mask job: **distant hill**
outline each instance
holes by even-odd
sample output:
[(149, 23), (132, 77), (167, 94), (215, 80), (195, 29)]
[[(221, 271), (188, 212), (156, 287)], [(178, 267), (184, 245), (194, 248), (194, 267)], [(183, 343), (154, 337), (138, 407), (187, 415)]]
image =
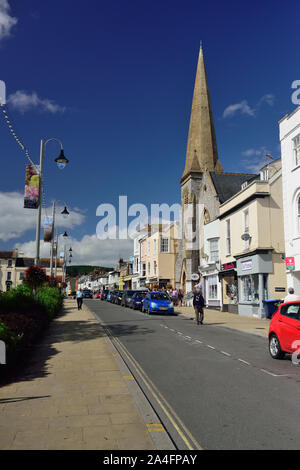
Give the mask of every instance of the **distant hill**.
[(67, 274), (72, 277), (76, 277), (81, 275), (85, 275), (93, 273), (95, 271), (104, 272), (102, 271), (108, 272), (113, 270), (113, 268), (107, 267), (94, 266), (84, 265), (77, 265), (73, 266), (68, 266), (67, 269)]

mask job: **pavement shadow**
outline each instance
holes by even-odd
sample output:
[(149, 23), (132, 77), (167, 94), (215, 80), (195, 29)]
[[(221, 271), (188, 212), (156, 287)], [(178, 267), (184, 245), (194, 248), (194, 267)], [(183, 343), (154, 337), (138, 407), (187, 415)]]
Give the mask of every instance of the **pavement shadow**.
[[(56, 318), (60, 321), (53, 321), (29, 350), (25, 351), (18, 357), (17, 362), (13, 367), (8, 367), (1, 365), (0, 387), (12, 383), (30, 381), (39, 378), (45, 377), (49, 375), (48, 364), (49, 359), (53, 357), (59, 353), (58, 349), (54, 345), (63, 342), (82, 342), (101, 337), (106, 336), (104, 329), (100, 324), (90, 321), (67, 321), (67, 315), (71, 309), (67, 305)], [(66, 320), (62, 319), (66, 316)]]

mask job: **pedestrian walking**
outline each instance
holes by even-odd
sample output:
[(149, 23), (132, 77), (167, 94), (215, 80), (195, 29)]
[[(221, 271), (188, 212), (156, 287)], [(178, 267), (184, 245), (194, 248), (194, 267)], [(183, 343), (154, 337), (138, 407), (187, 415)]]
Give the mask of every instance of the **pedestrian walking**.
[(290, 287), (288, 290), (288, 295), (285, 297), (283, 302), (285, 303), (286, 302), (300, 301), (300, 296), (299, 296), (294, 293), (294, 288)]
[(202, 324), (203, 324), (204, 315), (204, 311), (203, 309), (205, 305), (205, 301), (203, 297), (201, 289), (197, 288), (196, 288), (194, 292), (193, 303), (195, 313), (195, 317), (197, 324), (197, 325)]
[(82, 309), (83, 297), (83, 293), (81, 287), (77, 292), (76, 294), (78, 310), (81, 310)]
[(179, 289), (178, 294), (178, 300), (180, 308), (182, 306), (182, 302), (184, 295), (184, 294), (182, 289)]
[(178, 300), (178, 292), (176, 288), (174, 288), (172, 292), (172, 297), (173, 305), (176, 306), (177, 306)]

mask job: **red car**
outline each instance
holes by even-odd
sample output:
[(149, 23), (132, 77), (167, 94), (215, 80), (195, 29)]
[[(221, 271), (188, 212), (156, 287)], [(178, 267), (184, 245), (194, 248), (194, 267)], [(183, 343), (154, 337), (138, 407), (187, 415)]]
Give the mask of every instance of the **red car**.
[(284, 357), (285, 353), (291, 354), (298, 350), (300, 355), (300, 301), (294, 301), (292, 302), (284, 303), (280, 305), (271, 320), (269, 330), (269, 351), (273, 359), (279, 359)]

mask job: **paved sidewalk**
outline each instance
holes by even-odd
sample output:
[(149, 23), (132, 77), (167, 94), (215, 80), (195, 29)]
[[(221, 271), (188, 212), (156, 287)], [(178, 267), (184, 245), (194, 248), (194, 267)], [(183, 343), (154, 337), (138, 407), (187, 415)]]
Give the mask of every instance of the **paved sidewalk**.
[[(204, 308), (204, 324), (211, 324), (222, 327), (225, 327), (265, 337), (268, 337), (268, 333), (270, 321), (269, 319), (261, 319), (250, 317), (243, 316), (226, 312), (222, 312), (218, 310)], [(193, 307), (175, 307), (175, 312), (181, 315), (194, 320), (195, 316)]]
[(75, 306), (75, 301), (66, 299), (64, 313), (54, 320), (44, 338), (37, 346), (26, 370), (13, 382), (0, 386), (0, 449), (12, 449), (89, 450), (142, 449), (147, 450), (156, 449), (154, 442), (123, 376), (118, 366), (108, 340), (101, 326), (85, 306), (79, 312)]

